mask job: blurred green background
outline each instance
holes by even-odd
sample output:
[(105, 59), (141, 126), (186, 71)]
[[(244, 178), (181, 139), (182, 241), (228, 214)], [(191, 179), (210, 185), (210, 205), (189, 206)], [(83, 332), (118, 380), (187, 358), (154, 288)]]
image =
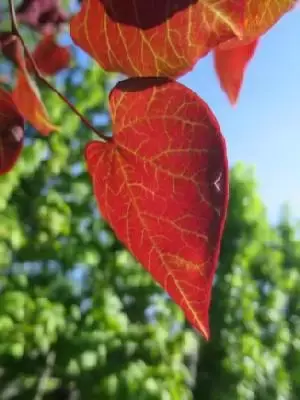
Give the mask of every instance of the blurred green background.
[[(18, 164), (12, 172), (0, 178), (0, 400), (68, 400), (300, 400), (300, 249), (299, 224), (290, 217), (288, 206), (283, 206), (277, 227), (271, 225), (257, 189), (252, 169), (238, 163), (231, 171), (231, 195), (229, 211), (213, 293), (211, 312), (211, 340), (207, 343), (187, 323), (182, 312), (122, 246), (99, 216), (83, 160), (83, 148), (92, 135), (54, 94), (42, 91), (49, 112), (53, 120), (61, 126), (61, 131), (45, 139), (27, 126), (26, 147)], [(78, 109), (105, 131), (110, 132), (110, 123), (107, 112), (107, 94), (115, 77), (108, 77), (96, 65), (74, 66), (61, 76), (57, 84)], [(0, 59), (0, 71), (8, 73), (7, 65)]]

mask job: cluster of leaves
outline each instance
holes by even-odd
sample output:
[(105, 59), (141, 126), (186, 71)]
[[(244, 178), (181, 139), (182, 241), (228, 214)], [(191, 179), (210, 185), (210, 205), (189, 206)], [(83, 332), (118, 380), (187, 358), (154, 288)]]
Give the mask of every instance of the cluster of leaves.
[[(228, 203), (228, 169), (225, 143), (216, 119), (204, 101), (175, 80), (194, 66), (196, 62), (210, 51), (214, 52), (216, 69), (222, 85), (233, 104), (237, 99), (246, 66), (253, 55), (259, 40), (279, 19), (295, 5), (295, 0), (283, 0), (279, 2), (248, 0), (202, 0), (158, 1), (82, 0), (80, 12), (71, 18), (70, 31), (74, 43), (87, 52), (103, 69), (126, 74), (130, 78), (119, 83), (111, 92), (109, 100), (114, 135), (111, 139), (93, 129), (103, 139), (87, 143), (85, 154), (89, 172), (93, 180), (94, 192), (103, 217), (113, 229), (118, 237), (178, 304), (182, 307), (188, 320), (208, 339), (209, 335), (208, 313), (213, 279), (216, 270)], [(68, 18), (60, 8), (58, 1), (25, 0), (17, 10), (15, 18), (12, 10), (12, 31), (3, 35), (1, 40), (3, 53), (17, 66), (16, 84), (11, 94), (2, 89), (0, 98), (1, 124), (0, 136), (4, 151), (0, 155), (1, 173), (9, 171), (19, 156), (23, 141), (23, 119), (27, 120), (44, 135), (55, 129), (49, 119), (30, 76), (31, 72), (45, 83), (44, 75), (51, 75), (69, 64), (69, 52), (55, 43), (53, 31)], [(45, 35), (32, 55), (24, 44), (17, 28), (15, 19), (29, 25)]]
[[(91, 187), (82, 156), (86, 142), (93, 135), (55, 94), (41, 87), (41, 95), (54, 123), (61, 125), (61, 132), (44, 138), (29, 126), (26, 132), (26, 145), (15, 168), (0, 179), (0, 400), (130, 400), (134, 399), (149, 400), (298, 400), (300, 391), (300, 347), (299, 343), (300, 325), (300, 245), (295, 226), (285, 216), (276, 229), (270, 226), (252, 174), (245, 167), (235, 166), (230, 174), (231, 194), (227, 220), (213, 292), (214, 301), (211, 308), (211, 329), (214, 340), (206, 342), (185, 322), (183, 314), (177, 306), (165, 296), (164, 292), (124, 249), (103, 220), (98, 218)], [(106, 97), (112, 82), (96, 64), (86, 64), (79, 61), (65, 73), (61, 88), (95, 126), (107, 132), (111, 130), (106, 107)], [(0, 66), (6, 64), (1, 57)]]
[(22, 150), (24, 141), (24, 122), (28, 121), (43, 135), (47, 135), (58, 128), (49, 121), (47, 111), (41, 99), (38, 88), (31, 75), (36, 71), (45, 76), (52, 76), (70, 65), (70, 49), (59, 46), (56, 41), (54, 32), (65, 19), (57, 1), (30, 1), (24, 0), (16, 10), (16, 20), (31, 27), (38, 31), (38, 42), (29, 57), (29, 51), (24, 46), (14, 27), (9, 31), (0, 31), (0, 48), (4, 57), (13, 63), (16, 70), (15, 83), (11, 93), (0, 87), (1, 129), (0, 138), (2, 151), (0, 157), (0, 175), (8, 172), (15, 164)]

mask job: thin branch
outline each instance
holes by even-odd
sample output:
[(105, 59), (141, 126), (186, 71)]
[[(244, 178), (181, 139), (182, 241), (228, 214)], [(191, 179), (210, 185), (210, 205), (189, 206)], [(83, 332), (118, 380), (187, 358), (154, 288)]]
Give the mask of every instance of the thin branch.
[(106, 142), (110, 140), (104, 133), (99, 131), (81, 114), (71, 102), (48, 81), (43, 75), (40, 71), (37, 65), (25, 43), (23, 38), (19, 30), (16, 16), (14, 4), (14, 0), (9, 0), (9, 9), (11, 21), (11, 30), (12, 34), (16, 35), (20, 41), (23, 47), (26, 56), (30, 62), (34, 73), (37, 79), (51, 90), (56, 93), (59, 98), (79, 117), (82, 122), (86, 127), (94, 132), (102, 141)]

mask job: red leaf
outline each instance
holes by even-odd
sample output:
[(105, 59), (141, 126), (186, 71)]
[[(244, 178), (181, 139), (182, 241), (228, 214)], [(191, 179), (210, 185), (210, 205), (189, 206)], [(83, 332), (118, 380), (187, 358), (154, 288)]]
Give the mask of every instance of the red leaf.
[(0, 48), (5, 57), (11, 61), (17, 66), (22, 69), (25, 68), (25, 61), (23, 47), (21, 42), (19, 38), (15, 35), (9, 32), (0, 32)]
[(256, 49), (258, 43), (258, 39), (242, 46), (225, 49), (216, 48), (214, 52), (214, 60), (216, 72), (219, 78), (222, 89), (226, 92), (231, 103), (236, 104), (243, 81), (245, 71), (249, 62), (252, 58)]
[[(27, 71), (23, 48), (19, 38), (10, 33), (2, 32), (0, 35), (0, 48), (5, 56), (17, 65), (18, 69), (15, 88), (12, 94), (13, 100), (21, 114), (42, 134), (45, 135), (58, 128), (50, 122), (45, 108), (40, 97), (38, 89), (30, 77)], [(36, 61), (41, 68), (42, 72), (51, 73), (60, 69), (67, 61), (68, 50), (60, 47), (56, 45), (52, 37), (46, 37), (38, 46), (34, 54)]]
[(256, 39), (260, 36), (267, 32), (273, 25), (277, 23), (280, 18), (294, 7), (296, 3), (296, 0), (281, 0), (277, 1), (263, 0), (247, 0), (246, 4), (247, 3), (245, 11), (245, 32), (244, 36), (248, 39)]
[(54, 35), (45, 35), (40, 42), (39, 42), (32, 55), (39, 69), (43, 74), (48, 75), (54, 75), (63, 69), (67, 68), (69, 65), (71, 56), (70, 49), (66, 47), (59, 46), (56, 42)]
[(257, 39), (267, 32), (271, 28), (288, 12), (292, 10), (298, 0), (282, 0), (278, 1), (262, 0), (245, 0), (243, 32), (242, 38), (234, 38), (220, 44), (219, 47), (226, 49), (247, 44)]
[(219, 43), (242, 34), (244, 11), (244, 1), (228, 0), (179, 0), (175, 1), (165, 0), (146, 1), (142, 0), (129, 1), (119, 0), (83, 0), (80, 12), (72, 18), (70, 26), (71, 35), (75, 43), (87, 52), (106, 70), (121, 72), (130, 76), (166, 76), (173, 77), (182, 74), (193, 67), (196, 62), (215, 46)]
[(267, 0), (247, 0), (245, 10), (243, 36), (242, 40), (234, 38), (219, 44), (214, 51), (215, 67), (222, 88), (227, 94), (231, 103), (235, 104), (238, 98), (243, 81), (245, 71), (248, 64), (254, 55), (258, 42), (260, 37), (268, 31), (282, 16), (293, 8), (295, 4), (295, 0), (282, 0), (279, 2), (274, 2)]
[(24, 120), (18, 111), (9, 93), (0, 87), (0, 176), (10, 171), (17, 161), (23, 147), (24, 131)]
[(22, 71), (20, 69), (17, 73), (16, 85), (14, 89), (12, 94), (14, 102), (19, 110), (22, 114), (35, 128), (38, 131), (43, 135), (48, 135), (49, 133), (58, 129), (58, 127), (54, 125), (50, 122), (48, 114), (46, 109), (40, 97), (38, 89), (35, 85), (34, 81), (31, 80), (29, 75), (26, 70)]
[(220, 243), (225, 219), (228, 200), (228, 169), (225, 144), (217, 121), (205, 102), (194, 93), (179, 83), (167, 79), (143, 78), (135, 78), (120, 83), (111, 91), (110, 99), (114, 136), (110, 142), (104, 143), (95, 140), (87, 145), (85, 154), (89, 171), (93, 178), (94, 192), (103, 217), (107, 220), (119, 238), (184, 311), (188, 320), (208, 339), (209, 335), (208, 310), (210, 303), (212, 281), (217, 265)]

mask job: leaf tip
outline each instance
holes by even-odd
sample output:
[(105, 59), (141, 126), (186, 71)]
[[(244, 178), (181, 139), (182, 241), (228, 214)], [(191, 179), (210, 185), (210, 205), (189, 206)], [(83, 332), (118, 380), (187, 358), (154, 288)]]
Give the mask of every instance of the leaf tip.
[(209, 341), (210, 337), (210, 333), (209, 316), (209, 310), (207, 307), (207, 309), (202, 311), (201, 314), (201, 315), (196, 321), (194, 320), (193, 326), (197, 329), (206, 341)]
[(205, 340), (208, 341), (210, 340), (210, 330), (208, 320), (208, 318), (206, 324), (201, 327), (201, 331), (200, 331)]
[(241, 86), (238, 90), (234, 91), (227, 90), (226, 93), (227, 96), (232, 107), (236, 108), (240, 92)]

